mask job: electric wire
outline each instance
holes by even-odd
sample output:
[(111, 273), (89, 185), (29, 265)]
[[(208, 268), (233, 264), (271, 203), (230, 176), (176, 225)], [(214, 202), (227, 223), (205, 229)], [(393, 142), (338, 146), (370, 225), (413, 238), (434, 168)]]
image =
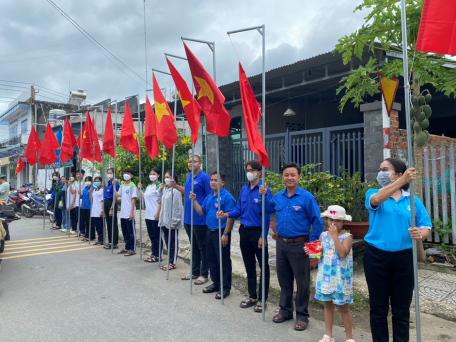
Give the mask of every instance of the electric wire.
[(51, 0), (46, 0), (66, 19), (88, 39), (99, 51), (103, 53), (107, 59), (113, 63), (117, 68), (128, 75), (132, 80), (142, 87), (144, 87), (135, 80), (124, 70), (109, 57), (111, 56), (126, 68), (132, 73), (145, 82), (150, 85), (146, 80), (134, 71), (123, 62), (114, 55), (95, 39), (67, 14), (61, 9)]

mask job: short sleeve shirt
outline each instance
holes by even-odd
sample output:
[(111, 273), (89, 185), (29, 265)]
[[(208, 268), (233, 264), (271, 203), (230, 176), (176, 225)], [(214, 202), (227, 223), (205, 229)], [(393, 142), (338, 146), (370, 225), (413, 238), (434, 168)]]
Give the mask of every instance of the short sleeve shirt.
[[(206, 216), (206, 224), (208, 228), (212, 230), (219, 229), (219, 222), (216, 216), (217, 212), (219, 211), (218, 206), (218, 196), (213, 194), (208, 195), (204, 201), (202, 207), (203, 214), (207, 215)], [(236, 202), (231, 194), (223, 187), (220, 192), (220, 202), (221, 210), (224, 212), (232, 211), (236, 207)], [(223, 218), (221, 221), (221, 227), (223, 230), (226, 226), (227, 218)]]
[[(196, 200), (199, 204), (203, 203), (206, 197), (212, 193), (212, 189), (210, 187), (210, 178), (207, 174), (201, 171), (194, 177), (193, 186), (193, 191), (196, 196)], [(192, 174), (190, 173), (187, 178), (185, 185), (185, 202), (184, 223), (190, 225), (191, 223), (191, 200), (189, 199), (189, 195), (192, 189)], [(193, 223), (196, 225), (206, 225), (206, 217), (198, 215), (198, 214), (194, 208), (193, 219)]]
[(91, 217), (100, 217), (100, 213), (102, 212), (103, 196), (103, 187), (98, 190), (95, 189), (95, 186), (92, 192), (92, 208)]
[(145, 203), (146, 208), (145, 219), (151, 220), (155, 220), (155, 215), (157, 211), (158, 207), (158, 190), (160, 186), (160, 182), (155, 183), (157, 184), (150, 184), (146, 189), (144, 193), (144, 197)]
[(0, 184), (0, 192), (2, 192), (2, 194), (0, 194), (0, 200), (6, 203), (7, 202), (10, 188), (10, 186), (8, 182), (3, 182), (5, 183)]
[[(121, 198), (121, 203), (120, 218), (127, 219), (129, 218), (131, 211), (132, 198), (137, 198), (137, 189), (136, 185), (132, 182), (128, 183), (130, 184), (125, 184), (120, 187), (118, 194)], [(136, 209), (135, 208), (134, 211), (134, 215), (136, 211)]]

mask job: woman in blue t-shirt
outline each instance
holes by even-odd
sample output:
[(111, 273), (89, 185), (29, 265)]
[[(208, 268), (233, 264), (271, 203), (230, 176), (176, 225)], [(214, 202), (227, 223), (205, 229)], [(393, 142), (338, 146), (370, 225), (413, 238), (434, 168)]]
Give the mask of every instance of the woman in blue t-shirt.
[(366, 280), (368, 285), (370, 302), (370, 322), (373, 340), (375, 342), (389, 341), (388, 322), (387, 318), (390, 302), (392, 311), (393, 341), (409, 341), (410, 306), (413, 294), (414, 282), (412, 239), (426, 239), (430, 236), (431, 221), (421, 201), (415, 196), (415, 227), (411, 227), (410, 195), (408, 191), (410, 182), (415, 180), (417, 172), (414, 168), (407, 169), (406, 164), (401, 160), (393, 158), (387, 158), (380, 164), (377, 179), (382, 188), (369, 190), (366, 194), (366, 207), (369, 211), (369, 220), (370, 228), (365, 238), (366, 244), (364, 259), (364, 265)]
[(90, 190), (92, 186), (92, 177), (88, 175), (85, 179), (84, 187), (82, 191), (82, 204), (80, 210), (81, 219), (80, 226), (80, 233), (83, 237), (82, 241), (89, 242), (89, 229), (90, 230), (90, 241), (95, 240), (95, 233), (94, 229), (90, 229), (89, 228), (90, 221), (90, 217), (91, 209), (92, 205), (90, 197)]

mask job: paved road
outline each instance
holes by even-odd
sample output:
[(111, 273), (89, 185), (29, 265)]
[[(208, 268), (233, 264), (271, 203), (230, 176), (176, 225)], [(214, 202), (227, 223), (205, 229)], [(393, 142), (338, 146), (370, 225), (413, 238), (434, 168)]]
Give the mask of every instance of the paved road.
[[(293, 328), (294, 320), (277, 325), (271, 321), (275, 308), (268, 308), (265, 322), (261, 322), (261, 316), (248, 309), (239, 309), (239, 303), (243, 298), (235, 289), (222, 307), (212, 294), (203, 294), (200, 287), (194, 286), (194, 295), (189, 295), (189, 284), (178, 278), (187, 272), (187, 265), (180, 261), (176, 270), (170, 272), (170, 280), (166, 281), (166, 272), (159, 270), (158, 266), (147, 264), (139, 260), (139, 256), (127, 257), (115, 255), (99, 247), (90, 247), (73, 237), (67, 238), (60, 232), (54, 232), (47, 228), (43, 232), (41, 219), (23, 219), (11, 225), (12, 240), (6, 245), (0, 276), (0, 342), (49, 341), (184, 341), (303, 341), (318, 341), (324, 333), (324, 323), (312, 319), (309, 328), (304, 332), (295, 332)], [(335, 327), (335, 338), (340, 341), (346, 340), (343, 329)]]

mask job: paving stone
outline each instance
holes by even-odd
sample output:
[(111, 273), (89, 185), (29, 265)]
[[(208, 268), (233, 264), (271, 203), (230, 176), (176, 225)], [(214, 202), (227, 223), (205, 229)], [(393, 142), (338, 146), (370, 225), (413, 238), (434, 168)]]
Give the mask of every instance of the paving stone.
[(431, 287), (420, 285), (420, 296), (429, 299), (436, 301), (441, 301), (448, 296), (449, 292), (444, 290), (438, 289)]

